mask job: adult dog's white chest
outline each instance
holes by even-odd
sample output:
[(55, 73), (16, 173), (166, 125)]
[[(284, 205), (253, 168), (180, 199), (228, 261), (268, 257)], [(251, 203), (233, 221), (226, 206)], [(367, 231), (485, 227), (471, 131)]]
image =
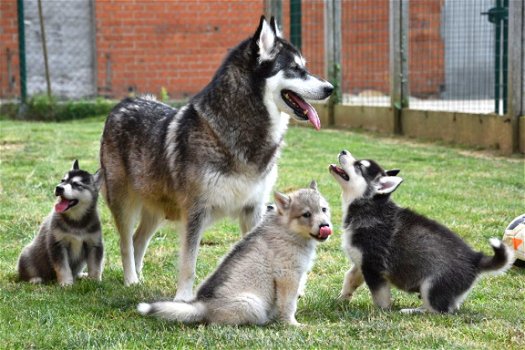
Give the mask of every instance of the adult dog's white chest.
[(205, 183), (207, 187), (204, 193), (204, 199), (208, 207), (212, 208), (212, 215), (217, 218), (225, 216), (230, 216), (235, 217), (246, 206), (262, 203), (267, 200), (270, 192), (277, 178), (277, 166), (275, 165), (265, 175), (251, 176), (245, 174), (231, 175), (223, 175), (217, 176), (217, 174), (211, 173), (205, 175), (206, 180)]

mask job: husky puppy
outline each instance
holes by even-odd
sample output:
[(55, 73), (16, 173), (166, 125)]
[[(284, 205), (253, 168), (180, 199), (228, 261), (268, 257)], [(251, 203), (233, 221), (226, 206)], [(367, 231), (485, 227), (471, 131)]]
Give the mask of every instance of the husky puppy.
[(138, 311), (144, 315), (153, 315), (164, 319), (190, 323), (211, 323), (237, 325), (244, 324), (262, 325), (274, 320), (278, 320), (291, 325), (299, 325), (295, 317), (298, 295), (314, 260), (316, 243), (326, 241), (332, 232), (329, 207), (326, 201), (318, 191), (316, 183), (312, 181), (309, 189), (302, 189), (288, 195), (275, 192), (275, 208), (268, 211), (258, 226), (236, 244), (212, 274), (201, 284), (194, 299), (189, 302), (158, 302), (150, 304), (142, 303), (138, 305)]
[[(149, 97), (129, 98), (120, 102), (107, 118), (101, 142), (100, 158), (104, 176), (103, 193), (113, 216), (120, 236), (120, 243), (125, 285), (138, 283), (145, 252), (152, 235), (166, 219), (183, 224), (180, 234), (181, 244), (178, 282), (176, 300), (191, 300), (197, 255), (202, 232), (217, 219), (227, 216), (239, 219), (243, 235), (257, 224), (265, 209), (265, 202), (275, 182), (277, 174), (277, 162), (290, 115), (299, 120), (307, 120), (319, 129), (319, 118), (315, 110), (304, 100), (323, 100), (331, 94), (333, 87), (330, 83), (310, 75), (306, 69), (304, 59), (298, 50), (281, 37), (274, 20), (269, 25), (263, 16), (253, 36), (244, 41), (231, 51), (208, 85), (178, 111)], [(132, 233), (138, 218), (138, 228)]]
[(375, 305), (383, 309), (391, 307), (390, 284), (406, 291), (420, 293), (424, 308), (401, 310), (406, 313), (427, 311), (445, 313), (457, 310), (482, 272), (503, 272), (510, 267), (513, 261), (513, 252), (497, 239), (490, 240), (495, 255), (490, 257), (471, 249), (461, 238), (444, 226), (412, 211), (398, 206), (388, 197), (401, 184), (402, 178), (396, 176), (399, 170), (385, 171), (373, 160), (356, 160), (348, 151), (342, 151), (339, 156), (340, 167), (336, 165), (330, 165), (329, 170), (341, 187), (344, 218), (343, 248), (354, 265), (345, 276), (340, 298), (349, 300), (354, 292), (364, 281), (370, 289)]
[(71, 285), (76, 277), (80, 276), (87, 262), (88, 277), (101, 281), (103, 266), (103, 248), (101, 227), (97, 209), (97, 199), (102, 177), (99, 170), (93, 175), (79, 168), (78, 161), (74, 160), (72, 169), (67, 173), (55, 189), (55, 194), (58, 198), (53, 210), (41, 225), (39, 232), (32, 242), (23, 249), (18, 261), (18, 272), (20, 280), (38, 283), (57, 280), (61, 286)]

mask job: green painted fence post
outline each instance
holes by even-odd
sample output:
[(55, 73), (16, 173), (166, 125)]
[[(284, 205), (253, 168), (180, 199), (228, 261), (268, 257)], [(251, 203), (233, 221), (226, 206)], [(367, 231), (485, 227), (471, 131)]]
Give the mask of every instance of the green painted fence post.
[(301, 23), (302, 15), (301, 0), (290, 0), (290, 39), (291, 43), (299, 49), (301, 49), (302, 45), (302, 27)]
[(21, 103), (24, 105), (27, 99), (27, 73), (26, 69), (25, 38), (24, 15), (24, 7), (23, 0), (17, 0), (18, 14), (18, 24), (19, 46), (19, 63), (20, 79), (20, 83)]

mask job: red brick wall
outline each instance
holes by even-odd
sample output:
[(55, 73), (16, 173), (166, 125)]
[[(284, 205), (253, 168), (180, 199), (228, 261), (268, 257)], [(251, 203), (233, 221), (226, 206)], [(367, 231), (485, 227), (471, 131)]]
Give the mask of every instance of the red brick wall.
[[(324, 2), (319, 0), (303, 1), (301, 8), (302, 15), (301, 22), (302, 29), (301, 33), (302, 39), (302, 55), (306, 58), (308, 70), (313, 74), (326, 78), (324, 64), (325, 59), (324, 44)], [(284, 38), (290, 39), (290, 0), (282, 0), (282, 21), (281, 26)]]
[(324, 1), (303, 1), (302, 6), (302, 19), (301, 23), (302, 27), (302, 51), (303, 55), (306, 59), (308, 68), (311, 73), (326, 78), (325, 73), (325, 67), (324, 18)]
[[(100, 94), (118, 97), (128, 94), (130, 89), (135, 89), (139, 92), (149, 92), (158, 94), (164, 86), (172, 99), (188, 96), (198, 91), (207, 84), (229, 49), (235, 46), (242, 40), (252, 35), (264, 10), (264, 5), (262, 0), (238, 1), (140, 1), (136, 2), (108, 0), (104, 1), (98, 0), (96, 4), (98, 87)], [(110, 88), (106, 86), (107, 80), (106, 72), (108, 56), (111, 62)]]
[[(357, 94), (365, 90), (376, 90), (388, 96), (390, 83), (389, 68), (389, 1), (359, 0), (342, 2), (342, 17), (343, 27), (342, 31), (343, 51), (342, 57), (343, 91), (347, 93)], [(412, 96), (425, 97), (439, 93), (441, 85), (444, 81), (444, 46), (440, 34), (440, 17), (443, 0), (411, 0), (409, 10), (409, 48), (410, 52), (409, 59), (410, 91)]]
[[(17, 9), (17, 3), (13, 0), (9, 1), (5, 0), (0, 0), (0, 98), (12, 98), (20, 95), (19, 70), (18, 30)], [(11, 75), (8, 74), (8, 67), (9, 63), (11, 68)], [(8, 83), (14, 79), (14, 85)]]
[(389, 1), (359, 0), (357, 1), (343, 1), (342, 6), (342, 74), (343, 78), (342, 87), (344, 93), (358, 94), (364, 90), (375, 90), (388, 94), (389, 90)]
[[(253, 33), (264, 10), (264, 0), (231, 1), (145, 0), (99, 0), (95, 1), (98, 93), (104, 96), (120, 98), (132, 91), (159, 94), (163, 86), (172, 98), (186, 97), (199, 91), (210, 79), (229, 49)], [(388, 95), (389, 89), (389, 12), (389, 1), (369, 0), (342, 1), (342, 29), (343, 51), (342, 56), (343, 92), (356, 94), (365, 90), (376, 90)], [(422, 97), (438, 93), (444, 81), (444, 49), (440, 34), (440, 13), (443, 0), (411, 0), (410, 5), (410, 89), (413, 95)], [(0, 98), (19, 97), (19, 73), (16, 1), (0, 1)], [(309, 0), (302, 3), (302, 50), (311, 72), (324, 77), (324, 2)], [(281, 25), (285, 37), (289, 38), (289, 0), (283, 0), (283, 21)], [(12, 74), (15, 78), (15, 85), (10, 91), (7, 67), (7, 49), (11, 55)]]

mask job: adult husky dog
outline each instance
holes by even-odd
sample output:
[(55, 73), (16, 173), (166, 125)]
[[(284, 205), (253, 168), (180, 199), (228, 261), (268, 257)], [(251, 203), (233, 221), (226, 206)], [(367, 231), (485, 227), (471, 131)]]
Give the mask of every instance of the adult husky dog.
[[(176, 300), (191, 300), (197, 253), (203, 229), (223, 216), (238, 217), (243, 234), (249, 231), (260, 219), (267, 197), (277, 177), (277, 161), (289, 119), (285, 112), (300, 120), (308, 120), (318, 129), (320, 125), (317, 113), (304, 99), (319, 100), (327, 98), (334, 88), (331, 84), (309, 74), (304, 65), (305, 61), (297, 49), (280, 37), (274, 19), (269, 25), (263, 16), (255, 34), (232, 50), (207, 86), (178, 111), (149, 98), (125, 99), (115, 107), (107, 119), (102, 137), (100, 158), (105, 177), (104, 193), (119, 232), (125, 285), (137, 283), (142, 267), (143, 257), (150, 238), (165, 219), (182, 222), (180, 261)], [(140, 221), (134, 235), (132, 231), (138, 216)]]
[(356, 160), (348, 151), (342, 151), (339, 156), (340, 167), (333, 164), (329, 166), (330, 172), (342, 188), (344, 220), (343, 248), (354, 265), (345, 276), (340, 298), (350, 299), (354, 291), (365, 281), (371, 292), (374, 303), (381, 308), (391, 308), (390, 284), (406, 291), (420, 293), (424, 308), (400, 310), (405, 313), (421, 312), (425, 311), (445, 313), (457, 310), (466, 297), (480, 275), (487, 272), (503, 272), (511, 266), (514, 260), (513, 251), (496, 238), (490, 241), (495, 256), (488, 256), (473, 250), (457, 235), (441, 224), (407, 209), (398, 207), (390, 198), (390, 194), (401, 184), (402, 178), (396, 176), (399, 170), (384, 171), (374, 160)]
[(276, 208), (266, 214), (259, 225), (234, 246), (218, 267), (200, 286), (195, 299), (190, 302), (158, 302), (150, 304), (140, 303), (137, 310), (144, 315), (151, 315), (170, 320), (189, 323), (214, 323), (235, 325), (246, 324), (262, 325), (275, 320), (292, 325), (298, 325), (295, 316), (298, 296), (306, 281), (306, 274), (310, 269), (314, 261), (316, 243), (326, 241), (332, 233), (328, 204), (318, 191), (316, 184), (313, 180), (308, 189), (302, 189), (287, 195), (276, 192), (275, 197)]
[(74, 160), (71, 170), (67, 172), (62, 180), (55, 189), (57, 201), (52, 212), (44, 221), (41, 226), (38, 234), (31, 243), (24, 248), (19, 258), (18, 265), (19, 279), (33, 283), (56, 281), (63, 286), (71, 285), (77, 277), (82, 275), (83, 268), (87, 265), (89, 277), (97, 280), (101, 280), (104, 253), (101, 226), (97, 210), (97, 202), (99, 189), (102, 181), (102, 177), (99, 170), (93, 175), (79, 168), (78, 161)]

